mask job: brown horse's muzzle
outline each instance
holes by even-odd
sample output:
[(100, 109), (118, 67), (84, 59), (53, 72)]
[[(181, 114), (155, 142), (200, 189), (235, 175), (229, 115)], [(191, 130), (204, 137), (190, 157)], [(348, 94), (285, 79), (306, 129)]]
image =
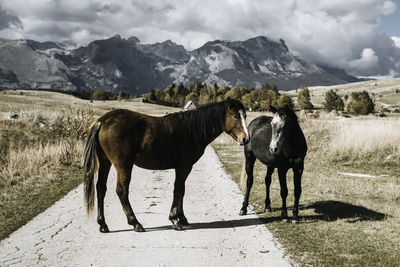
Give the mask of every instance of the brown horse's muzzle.
[(240, 144), (241, 145), (246, 145), (249, 141), (249, 139), (247, 135), (245, 138), (241, 138), (243, 139), (239, 142)]
[(245, 135), (240, 135), (237, 137), (237, 141), (241, 146), (246, 145), (249, 141), (248, 135), (244, 134)]

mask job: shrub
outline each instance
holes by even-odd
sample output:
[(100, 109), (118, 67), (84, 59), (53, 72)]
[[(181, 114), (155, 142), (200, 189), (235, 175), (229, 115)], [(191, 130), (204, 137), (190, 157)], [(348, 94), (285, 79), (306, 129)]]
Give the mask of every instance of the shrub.
[(347, 107), (347, 111), (352, 114), (357, 114), (366, 115), (373, 112), (374, 110), (374, 104), (368, 93), (369, 92), (364, 91), (362, 92), (353, 92), (351, 95), (351, 100)]
[(56, 134), (62, 137), (66, 137), (81, 140), (87, 139), (86, 138), (88, 130), (93, 122), (95, 121), (95, 117), (93, 111), (90, 109), (86, 110), (80, 109), (73, 110), (71, 106), (69, 109), (63, 110), (62, 114), (54, 119), (54, 121), (50, 123), (48, 130), (49, 130), (49, 133)]
[(334, 91), (332, 90), (328, 90), (330, 91), (326, 92), (325, 97), (324, 108), (328, 111), (336, 110), (339, 111), (343, 111), (344, 109), (344, 103), (340, 96)]
[(294, 103), (291, 97), (287, 95), (281, 95), (278, 100), (277, 104), (278, 108), (282, 108), (286, 106), (292, 109), (294, 108)]
[(105, 92), (103, 91), (94, 91), (91, 96), (91, 99), (94, 100), (107, 100), (108, 98)]
[(314, 107), (310, 100), (311, 99), (309, 90), (306, 86), (302, 86), (299, 92), (298, 96), (297, 105), (300, 110), (310, 110), (314, 108)]
[(121, 91), (119, 91), (119, 92), (116, 98), (117, 98), (118, 102), (119, 101), (125, 100), (129, 98), (129, 95)]

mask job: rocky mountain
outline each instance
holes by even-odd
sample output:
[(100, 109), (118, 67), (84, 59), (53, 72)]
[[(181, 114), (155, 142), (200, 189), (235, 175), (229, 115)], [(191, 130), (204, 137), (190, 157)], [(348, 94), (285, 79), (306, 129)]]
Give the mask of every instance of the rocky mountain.
[(122, 91), (129, 93), (140, 94), (154, 88), (164, 88), (174, 82), (187, 84), (196, 80), (210, 84), (217, 83), (222, 86), (236, 86), (261, 87), (263, 83), (276, 84), (280, 90), (289, 90), (305, 85), (332, 85), (357, 81), (358, 79), (349, 75), (343, 70), (327, 66), (318, 66), (293, 55), (283, 40), (275, 41), (263, 36), (252, 38), (245, 41), (223, 41), (219, 40), (208, 42), (201, 47), (192, 51), (187, 51), (184, 47), (169, 40), (161, 43), (149, 44), (141, 44), (139, 39), (135, 37), (124, 39), (117, 35), (108, 39), (94, 41), (85, 46), (80, 47), (70, 42), (39, 42), (32, 40), (12, 40), (0, 39), (0, 83), (2, 88), (32, 88), (77, 91), (101, 90), (115, 93)]
[[(64, 90), (76, 90), (76, 87), (69, 81), (70, 71), (68, 67), (63, 62), (52, 57), (44, 53), (40, 53), (31, 47), (31, 45), (35, 46), (30, 40), (10, 40), (0, 39), (0, 74), (0, 83), (2, 88), (24, 88), (26, 89), (33, 88)], [(56, 48), (52, 45), (44, 44), (42, 48), (46, 47), (49, 48)]]
[(161, 43), (151, 44), (140, 44), (137, 46), (140, 50), (149, 55), (156, 55), (155, 59), (165, 64), (169, 63), (174, 64), (185, 64), (190, 58), (190, 52), (185, 49), (182, 45), (178, 45), (170, 40), (168, 40)]

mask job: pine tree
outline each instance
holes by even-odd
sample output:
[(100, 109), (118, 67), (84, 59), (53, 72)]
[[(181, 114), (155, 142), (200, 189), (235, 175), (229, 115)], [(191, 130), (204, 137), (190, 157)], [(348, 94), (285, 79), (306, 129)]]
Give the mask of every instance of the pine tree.
[(282, 108), (286, 106), (292, 109), (294, 108), (294, 103), (291, 97), (287, 95), (281, 95), (278, 100), (277, 105), (278, 108)]
[(349, 113), (356, 114), (366, 115), (373, 112), (374, 110), (374, 104), (368, 93), (369, 92), (363, 91), (361, 92), (353, 92), (351, 95), (351, 100), (347, 107), (347, 110)]
[(299, 92), (297, 101), (297, 105), (300, 110), (310, 110), (314, 108), (313, 104), (311, 103), (311, 99), (309, 90), (306, 86), (302, 86)]
[(334, 91), (332, 90), (328, 90), (330, 91), (326, 92), (325, 97), (324, 108), (328, 111), (336, 110), (339, 111), (343, 111), (344, 109), (344, 103), (340, 96)]

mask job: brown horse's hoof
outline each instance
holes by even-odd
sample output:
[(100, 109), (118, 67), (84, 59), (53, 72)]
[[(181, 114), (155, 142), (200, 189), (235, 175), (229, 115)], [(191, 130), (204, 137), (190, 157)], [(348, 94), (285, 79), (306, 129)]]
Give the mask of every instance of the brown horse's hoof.
[(282, 222), (285, 223), (289, 223), (290, 222), (288, 218), (282, 218)]
[(110, 232), (108, 226), (106, 225), (102, 226), (100, 226), (99, 229), (100, 232), (103, 233), (109, 233)]
[(242, 216), (247, 214), (247, 210), (242, 210), (244, 209), (240, 210), (240, 211), (239, 215)]
[(145, 232), (145, 230), (141, 224), (139, 223), (137, 223), (134, 227), (134, 231), (137, 232)]

